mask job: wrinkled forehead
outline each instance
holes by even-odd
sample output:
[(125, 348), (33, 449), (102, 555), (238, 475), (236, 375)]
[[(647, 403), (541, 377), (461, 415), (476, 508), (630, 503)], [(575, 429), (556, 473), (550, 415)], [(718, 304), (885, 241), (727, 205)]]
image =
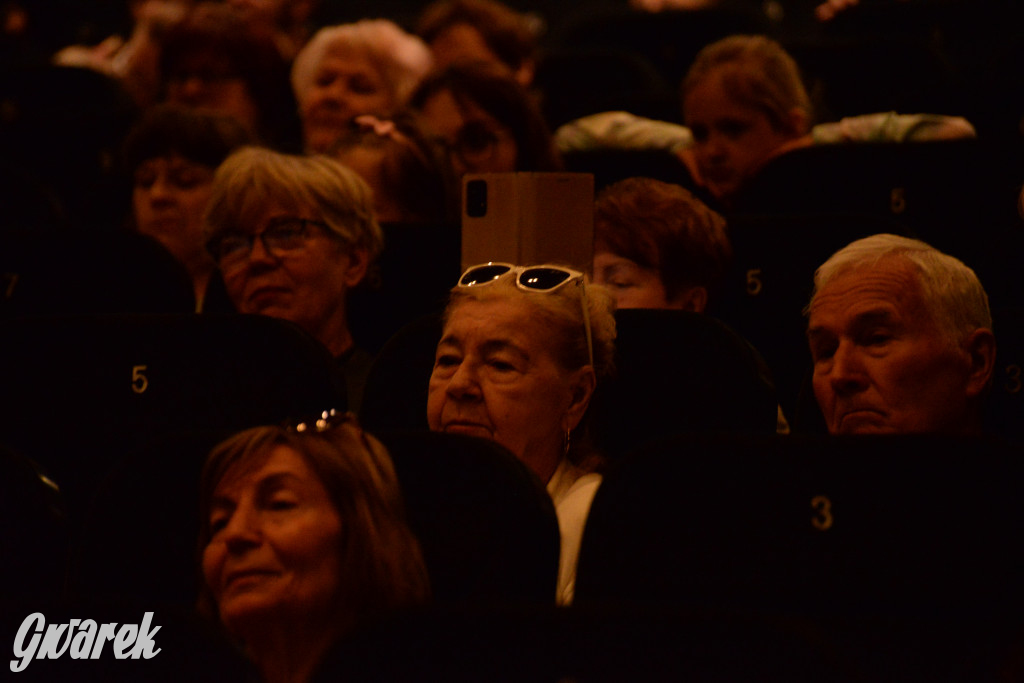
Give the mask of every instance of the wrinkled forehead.
[(812, 319), (819, 313), (848, 313), (854, 309), (890, 306), (902, 315), (924, 315), (934, 317), (926, 298), (919, 270), (911, 261), (898, 255), (891, 255), (870, 263), (852, 264), (839, 271), (817, 291), (808, 309)]
[(527, 326), (536, 321), (539, 310), (538, 306), (530, 300), (530, 295), (515, 287), (511, 275), (507, 273), (493, 283), (478, 287), (457, 290), (452, 296), (445, 314), (444, 332), (458, 328), (483, 324), (487, 327), (514, 326)]

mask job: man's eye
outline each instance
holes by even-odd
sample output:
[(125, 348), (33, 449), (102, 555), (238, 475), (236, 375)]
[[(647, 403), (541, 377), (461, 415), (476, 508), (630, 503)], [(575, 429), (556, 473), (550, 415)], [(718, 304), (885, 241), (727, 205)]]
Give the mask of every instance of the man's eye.
[(610, 280), (607, 284), (613, 288), (618, 289), (627, 289), (636, 285), (630, 281), (619, 279)]
[(868, 335), (865, 340), (865, 343), (870, 346), (876, 346), (883, 345), (892, 339), (892, 335), (886, 332), (876, 332)]
[(280, 498), (269, 501), (268, 508), (273, 511), (281, 511), (293, 509), (297, 506), (297, 502), (291, 498)]

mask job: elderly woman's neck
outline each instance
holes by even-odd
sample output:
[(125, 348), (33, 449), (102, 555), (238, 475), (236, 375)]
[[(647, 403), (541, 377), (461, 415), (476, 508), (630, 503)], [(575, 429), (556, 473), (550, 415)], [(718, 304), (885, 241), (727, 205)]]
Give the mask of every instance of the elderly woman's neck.
[(310, 680), (331, 647), (339, 637), (338, 629), (295, 628), (290, 624), (286, 625), (282, 623), (277, 629), (263, 630), (246, 640), (246, 652), (261, 674), (261, 678), (264, 683), (304, 683)]
[(337, 358), (351, 349), (355, 344), (345, 318), (342, 316), (333, 318), (327, 321), (317, 330), (308, 330), (326, 347), (333, 357)]

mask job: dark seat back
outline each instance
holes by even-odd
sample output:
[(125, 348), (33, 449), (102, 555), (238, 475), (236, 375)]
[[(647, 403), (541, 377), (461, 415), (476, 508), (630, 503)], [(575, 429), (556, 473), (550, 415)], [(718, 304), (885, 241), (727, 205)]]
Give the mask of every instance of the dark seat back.
[(367, 378), (360, 409), (360, 420), (365, 428), (374, 433), (408, 429), (427, 430), (427, 407), (428, 387), (435, 359), (436, 349), (442, 333), (441, 315), (429, 315), (412, 322), (404, 327), (388, 341), (378, 354)]
[(0, 437), (40, 463), (76, 503), (80, 503), (109, 467), (126, 453), (158, 435), (186, 429), (239, 429), (317, 413), (329, 407), (345, 408), (345, 392), (335, 362), (321, 345), (294, 325), (268, 317), (232, 315), (220, 316), (187, 314), (174, 316), (25, 317), (0, 323), (0, 384), (12, 399), (0, 417)]
[(629, 309), (616, 312), (617, 333), (614, 378), (598, 387), (590, 409), (592, 429), (598, 449), (610, 457), (619, 458), (648, 441), (678, 433), (775, 433), (778, 403), (770, 375), (759, 355), (744, 339), (714, 318), (684, 311), (643, 309)]
[(435, 600), (442, 603), (554, 603), (560, 548), (558, 525), (551, 499), (535, 475), (509, 451), (495, 442), (459, 435), (412, 431), (380, 434), (391, 454), (406, 501), (409, 524), (421, 542)]
[(581, 548), (576, 587), (576, 605), (633, 604), (779, 616), (807, 622), (864, 666), (865, 680), (996, 680), (1024, 624), (1024, 590), (1019, 579), (1024, 563), (1015, 541), (1024, 531), (1024, 504), (1017, 492), (1024, 468), (1019, 450), (995, 441), (928, 436), (836, 438), (765, 437), (761, 438), (675, 438), (647, 448), (609, 470), (593, 502)]
[(1014, 577), (1024, 568), (1024, 556), (1006, 548), (1006, 541), (1024, 532), (1024, 503), (1014, 493), (1024, 471), (1019, 451), (1003, 442), (919, 435), (896, 437), (766, 437), (675, 438), (651, 445), (608, 472), (595, 498), (583, 539), (577, 583), (577, 600), (622, 599), (696, 605), (750, 607), (823, 615), (923, 615), (935, 613), (993, 617), (1021, 614), (1024, 589)]
[(791, 421), (797, 417), (798, 399), (803, 379), (810, 367), (810, 356), (805, 334), (806, 322), (803, 312), (811, 297), (815, 270), (835, 252), (856, 239), (881, 232), (905, 233), (904, 227), (889, 219), (864, 214), (820, 213), (732, 214), (727, 222), (735, 256), (724, 280), (709, 302), (708, 313), (724, 321), (752, 344), (763, 356), (772, 373), (783, 410)]

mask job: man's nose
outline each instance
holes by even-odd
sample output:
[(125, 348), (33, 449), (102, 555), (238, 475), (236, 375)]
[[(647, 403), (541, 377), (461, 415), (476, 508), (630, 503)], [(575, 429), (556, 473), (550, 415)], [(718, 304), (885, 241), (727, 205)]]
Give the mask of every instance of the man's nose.
[(849, 394), (861, 390), (867, 386), (867, 378), (860, 349), (853, 343), (846, 341), (841, 341), (833, 356), (829, 376), (829, 380), (833, 389), (837, 395)]

